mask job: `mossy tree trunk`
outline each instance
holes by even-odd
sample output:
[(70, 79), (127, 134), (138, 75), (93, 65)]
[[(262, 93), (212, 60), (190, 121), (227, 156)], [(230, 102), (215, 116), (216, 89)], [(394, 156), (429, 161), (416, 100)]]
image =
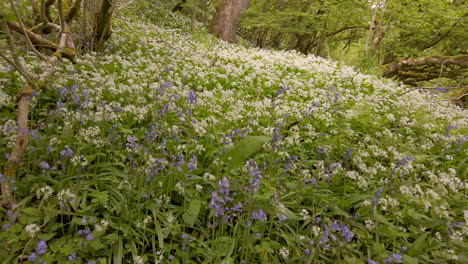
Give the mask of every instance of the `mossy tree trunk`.
[(110, 38), (112, 32), (111, 29), (111, 20), (113, 12), (113, 8), (115, 4), (116, 0), (84, 0), (83, 3), (81, 27), (81, 42), (80, 49), (85, 52), (98, 51), (103, 49), (105, 41)]
[(223, 0), (218, 8), (216, 13), (209, 26), (209, 33), (225, 41), (232, 43), (236, 43), (236, 36), (241, 16), (241, 12), (249, 7), (250, 3), (250, 0)]

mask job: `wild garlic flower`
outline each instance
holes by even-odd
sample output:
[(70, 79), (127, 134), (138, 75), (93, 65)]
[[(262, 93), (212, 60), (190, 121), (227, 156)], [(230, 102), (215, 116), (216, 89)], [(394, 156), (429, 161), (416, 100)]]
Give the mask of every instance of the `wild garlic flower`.
[(57, 195), (57, 197), (60, 202), (70, 201), (75, 199), (76, 197), (77, 196), (73, 193), (72, 193), (70, 189), (64, 189), (66, 190), (61, 190)]
[(101, 220), (99, 224), (95, 224), (95, 231), (99, 232), (104, 231), (106, 230), (109, 225), (109, 221), (105, 220)]
[(134, 264), (144, 264), (143, 258), (140, 256), (135, 256), (134, 259)]
[(25, 230), (28, 234), (30, 237), (34, 237), (36, 233), (38, 233), (40, 231), (40, 227), (38, 225), (33, 223), (34, 224), (30, 224), (25, 226)]
[(285, 248), (287, 247), (283, 247), (279, 249), (279, 253), (280, 255), (283, 259), (287, 259), (288, 258), (290, 253), (289, 249)]
[(54, 191), (53, 190), (50, 186), (46, 185), (47, 186), (42, 187), (36, 191), (36, 195), (38, 199), (41, 199), (42, 196), (42, 199), (46, 200), (52, 195)]

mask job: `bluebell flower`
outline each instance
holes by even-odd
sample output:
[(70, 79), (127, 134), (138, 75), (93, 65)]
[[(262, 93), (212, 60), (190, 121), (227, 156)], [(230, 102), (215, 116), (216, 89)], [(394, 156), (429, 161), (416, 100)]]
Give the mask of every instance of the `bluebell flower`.
[(394, 253), (392, 253), (389, 257), (384, 260), (384, 263), (403, 263), (403, 258), (400, 254)]
[(367, 259), (367, 264), (380, 264), (376, 261), (374, 261), (370, 259)]
[(36, 252), (33, 252), (28, 258), (29, 261), (33, 262), (37, 260), (38, 258), (38, 256)]
[(342, 235), (347, 243), (349, 243), (352, 239), (354, 237), (354, 233), (350, 230), (349, 229), (345, 224), (342, 224), (341, 229)]
[(190, 159), (190, 160), (187, 165), (188, 166), (188, 170), (196, 170), (197, 168), (197, 157), (194, 155), (193, 154), (191, 158)]
[(76, 253), (73, 253), (66, 258), (70, 261), (75, 261), (77, 256), (76, 257)]
[(91, 241), (95, 239), (95, 237), (91, 234), (87, 234), (89, 235), (86, 235), (85, 239), (88, 241)]
[(65, 145), (65, 149), (61, 151), (60, 152), (60, 157), (63, 159), (68, 159), (72, 158), (74, 153), (72, 149), (67, 145)]
[(280, 88), (281, 89), (277, 90), (276, 95), (279, 96), (286, 92), (288, 89), (289, 91), (289, 87), (285, 86), (280, 86)]
[(408, 246), (404, 246), (400, 249), (400, 253), (402, 254), (406, 252), (408, 248), (406, 247)]
[(218, 183), (219, 188), (220, 188), (219, 192), (226, 195), (229, 195), (229, 187), (230, 187), (228, 179), (225, 177), (223, 177)]
[(380, 197), (382, 196), (383, 188), (378, 188), (376, 192), (375, 191), (375, 196), (373, 198), (373, 204), (376, 205), (377, 205), (378, 202)]
[(37, 244), (36, 246), (36, 250), (37, 254), (42, 255), (46, 253), (48, 248), (47, 244), (44, 240), (40, 240)]
[(195, 105), (197, 104), (197, 97), (195, 92), (192, 88), (189, 92), (188, 96), (186, 102), (187, 100), (187, 103)]
[(257, 220), (261, 220), (266, 221), (268, 217), (267, 216), (265, 212), (261, 209), (260, 208), (258, 212), (254, 211), (252, 214), (252, 219)]
[(278, 219), (280, 222), (280, 223), (284, 223), (287, 218), (285, 215), (280, 215), (279, 214)]
[(304, 253), (307, 257), (308, 256), (312, 253), (311, 252), (310, 250), (306, 248), (304, 251)]

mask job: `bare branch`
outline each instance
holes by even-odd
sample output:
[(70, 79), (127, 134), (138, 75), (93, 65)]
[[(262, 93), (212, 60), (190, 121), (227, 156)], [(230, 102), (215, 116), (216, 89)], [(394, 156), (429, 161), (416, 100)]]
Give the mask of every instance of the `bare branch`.
[[(49, 29), (56, 30), (56, 31), (60, 30), (60, 26), (56, 24), (52, 23), (42, 23), (35, 26), (30, 29), (33, 32), (41, 32), (45, 30), (45, 29)], [(34, 44), (34, 41), (33, 42)]]
[(11, 7), (13, 10), (17, 18), (21, 28), (24, 33), (25, 39), (26, 37), (27, 42), (34, 53), (37, 56), (41, 59), (45, 61), (49, 60), (41, 53), (37, 50), (31, 41), (31, 40), (26, 32), (26, 30), (24, 26), (21, 18), (17, 10), (13, 1), (14, 0), (10, 0)]
[(24, 34), (25, 32), (34, 44), (56, 51), (58, 49), (58, 45), (55, 43), (46, 39), (40, 35), (36, 34), (33, 32), (29, 30), (24, 28), (24, 32), (22, 29), (20, 24), (16, 22), (8, 21), (7, 20), (7, 24), (10, 30), (13, 30), (19, 33)]
[[(8, 25), (4, 17), (0, 10), (0, 14), (1, 26), (6, 34), (7, 36), (7, 42), (10, 52), (13, 54), (15, 53), (15, 46), (13, 42), (14, 39), (9, 30)], [(22, 63), (21, 62), (18, 57), (13, 55), (14, 64), (11, 64), (29, 81), (30, 81), (34, 79), (38, 79), (36, 75), (26, 70)]]

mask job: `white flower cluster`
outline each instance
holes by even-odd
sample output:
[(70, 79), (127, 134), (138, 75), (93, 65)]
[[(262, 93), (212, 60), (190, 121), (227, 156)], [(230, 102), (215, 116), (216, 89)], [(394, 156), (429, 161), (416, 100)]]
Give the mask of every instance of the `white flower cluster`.
[(54, 190), (53, 191), (52, 187), (45, 185), (47, 186), (42, 187), (36, 191), (37, 198), (39, 199), (43, 198), (42, 199), (46, 200), (53, 194)]
[(99, 224), (95, 224), (94, 228), (96, 229), (94, 230), (98, 232), (105, 231), (109, 225), (109, 221), (107, 220), (101, 220)]
[(75, 194), (69, 189), (66, 189), (59, 191), (57, 195), (58, 200), (63, 203), (63, 202), (70, 201), (74, 200), (76, 198), (76, 194)]
[(36, 224), (32, 223), (34, 224), (30, 224), (25, 226), (25, 230), (28, 234), (30, 237), (34, 237), (36, 234), (37, 233), (40, 231), (40, 227)]

